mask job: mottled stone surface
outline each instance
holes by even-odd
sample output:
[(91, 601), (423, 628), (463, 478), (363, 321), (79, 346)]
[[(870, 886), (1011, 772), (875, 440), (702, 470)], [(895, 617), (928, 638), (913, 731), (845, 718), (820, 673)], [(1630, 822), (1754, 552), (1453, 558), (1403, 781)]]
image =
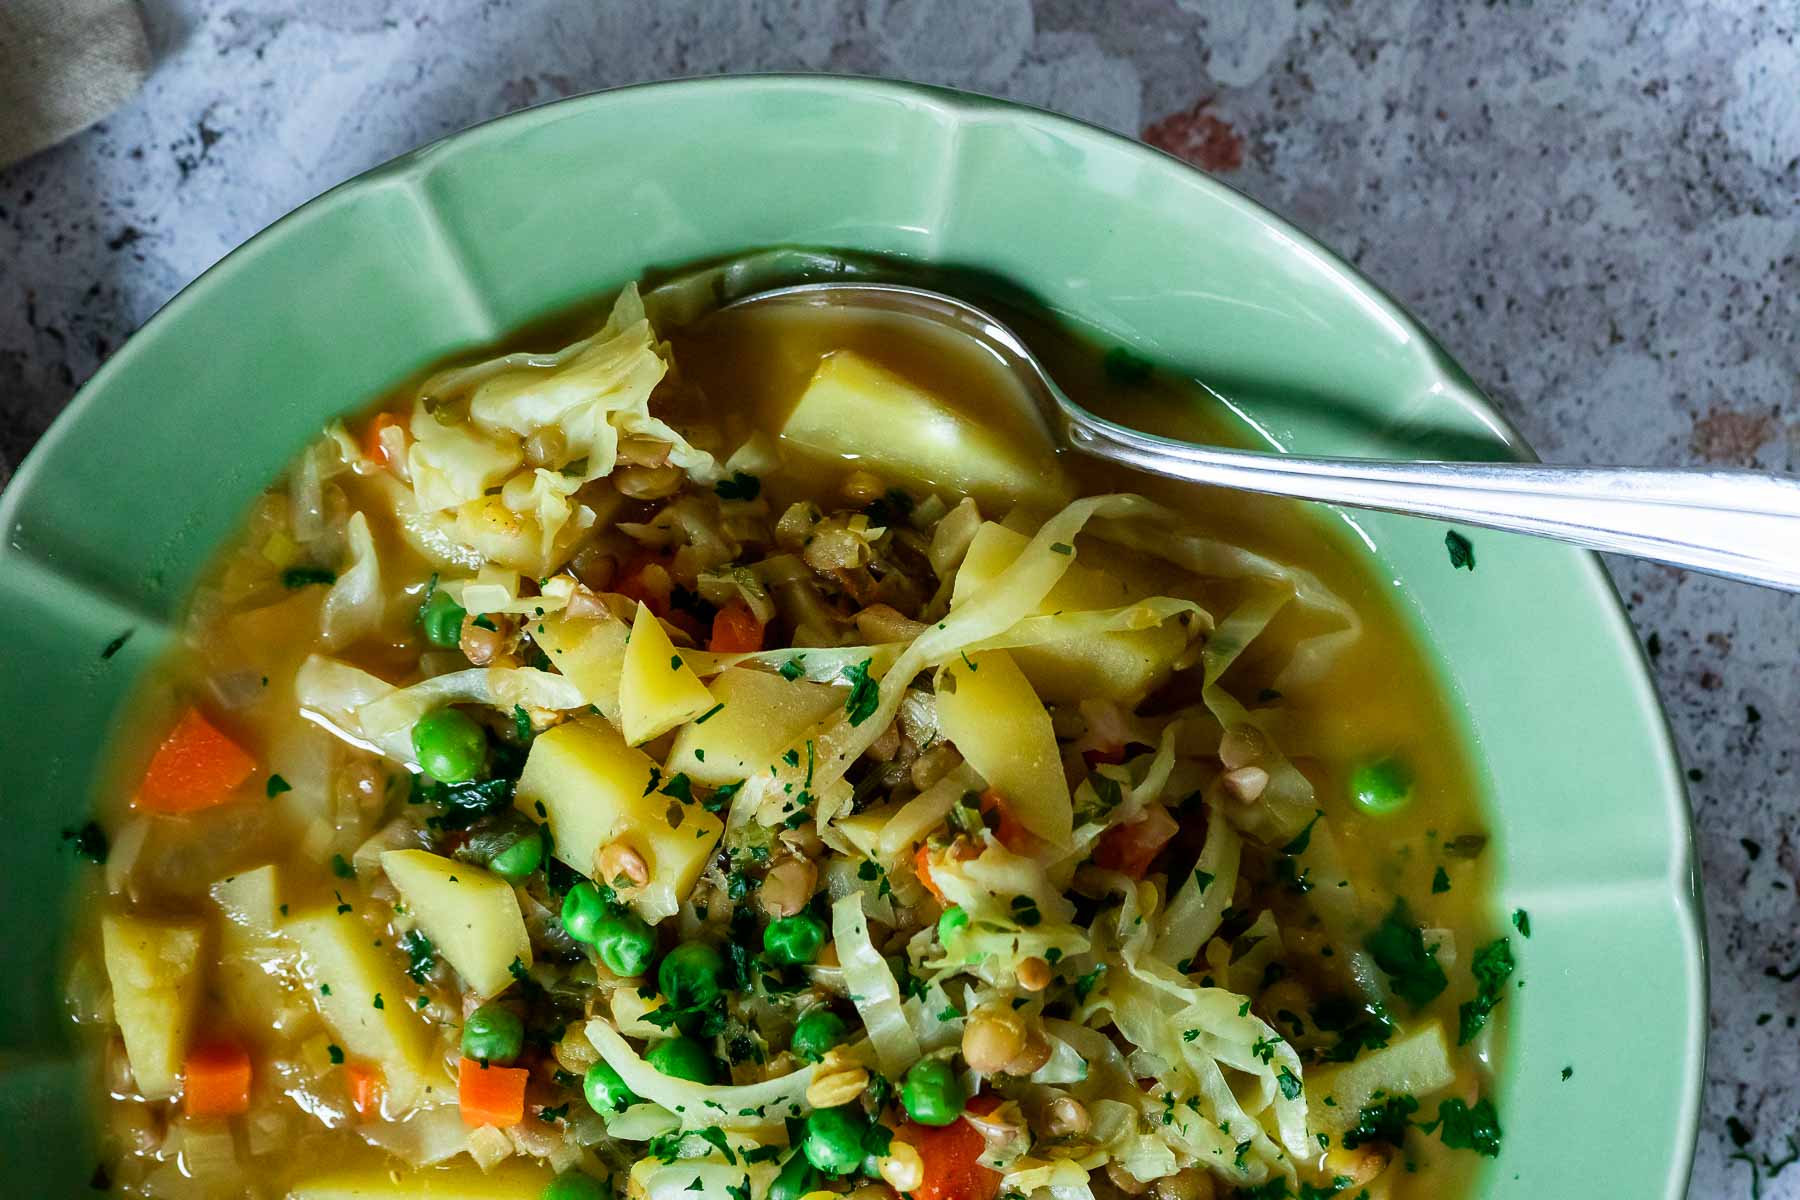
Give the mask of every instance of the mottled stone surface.
[[(147, 0), (159, 66), (142, 96), (99, 128), (0, 174), (0, 461), (17, 460), (96, 365), (177, 289), (255, 231), (319, 191), (398, 152), (489, 116), (570, 93), (668, 75), (783, 69), (870, 72), (969, 86), (1048, 106), (1153, 140), (1211, 170), (1336, 245), (1422, 317), (1547, 458), (1576, 462), (1719, 463), (1793, 469), (1800, 430), (1800, 6), (1780, 4), (1599, 0), (1588, 3), (1215, 3), (1208, 0), (793, 0), (622, 5), (569, 0)], [(1750, 1195), (1750, 1169), (1733, 1150), (1781, 1160), (1800, 1120), (1800, 936), (1800, 820), (1793, 772), (1800, 720), (1795, 600), (1654, 567), (1613, 564), (1646, 642), (1694, 784), (1713, 953), (1712, 1051), (1694, 1195)], [(1764, 1197), (1800, 1197), (1800, 1168), (1763, 1180)]]

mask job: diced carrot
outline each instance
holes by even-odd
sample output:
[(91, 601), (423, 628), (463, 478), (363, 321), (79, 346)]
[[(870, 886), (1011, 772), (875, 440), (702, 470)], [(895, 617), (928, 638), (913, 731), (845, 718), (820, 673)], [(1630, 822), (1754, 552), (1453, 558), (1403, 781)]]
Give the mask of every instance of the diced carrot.
[(189, 1050), (184, 1069), (183, 1106), (188, 1115), (198, 1117), (217, 1117), (234, 1115), (246, 1111), (249, 1105), (252, 1070), (249, 1053), (245, 1047), (234, 1041), (221, 1038), (207, 1038), (197, 1043)]
[(375, 417), (365, 429), (362, 447), (365, 456), (385, 467), (393, 466), (387, 447), (380, 436), (385, 429), (394, 428), (405, 430), (405, 422), (394, 413), (384, 412)]
[(1095, 864), (1105, 869), (1119, 871), (1135, 879), (1141, 879), (1157, 855), (1178, 831), (1178, 826), (1163, 805), (1150, 805), (1139, 820), (1112, 826), (1100, 840), (1093, 856)]
[(993, 812), (997, 813), (996, 836), (1004, 847), (1016, 854), (1031, 856), (1044, 846), (1042, 842), (1014, 818), (1004, 797), (996, 790), (990, 788), (980, 794), (979, 809), (984, 815)]
[(383, 1077), (378, 1067), (360, 1063), (348, 1063), (344, 1069), (346, 1083), (352, 1104), (359, 1115), (367, 1116), (378, 1111), (383, 1087)]
[[(909, 1194), (916, 1200), (993, 1200), (999, 1190), (1001, 1174), (978, 1161), (987, 1148), (985, 1138), (968, 1120), (958, 1118), (946, 1127), (929, 1127), (907, 1121), (895, 1134), (895, 1139), (909, 1143), (919, 1152), (924, 1168), (922, 1183)], [(990, 1112), (999, 1102), (992, 1097), (978, 1096), (971, 1099), (968, 1109), (980, 1113)]]
[(140, 807), (161, 813), (186, 813), (224, 802), (256, 769), (256, 761), (231, 739), (214, 727), (196, 707), (187, 709), (151, 758), (135, 802)]
[(752, 653), (763, 649), (764, 625), (741, 600), (734, 600), (718, 611), (713, 621), (708, 650), (716, 653)]
[(915, 852), (914, 861), (916, 876), (926, 889), (941, 903), (945, 901), (945, 896), (932, 879), (929, 857), (929, 846), (925, 843), (920, 843)]
[(669, 608), (670, 584), (666, 566), (656, 555), (645, 553), (638, 555), (625, 564), (612, 588), (614, 592), (644, 604), (659, 618), (668, 617)]
[(472, 1127), (486, 1125), (504, 1128), (517, 1124), (523, 1119), (525, 1090), (529, 1074), (528, 1069), (485, 1066), (478, 1061), (464, 1057), (460, 1060), (458, 1082), (459, 1104), (465, 1124)]

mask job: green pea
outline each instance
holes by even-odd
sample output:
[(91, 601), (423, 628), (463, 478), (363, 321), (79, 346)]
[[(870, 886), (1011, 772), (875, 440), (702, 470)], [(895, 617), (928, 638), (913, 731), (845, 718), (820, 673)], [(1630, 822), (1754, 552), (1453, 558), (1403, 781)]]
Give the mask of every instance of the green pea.
[(445, 591), (434, 591), (420, 610), (419, 619), (427, 640), (434, 645), (447, 648), (456, 648), (460, 642), (462, 625), (467, 612)]
[(775, 962), (792, 965), (808, 964), (816, 960), (827, 939), (827, 931), (823, 922), (815, 916), (805, 912), (772, 921), (765, 929), (763, 939), (765, 952)]
[(860, 1108), (848, 1105), (815, 1110), (807, 1116), (802, 1149), (806, 1158), (817, 1169), (832, 1175), (844, 1175), (854, 1172), (862, 1165), (864, 1154), (863, 1142), (868, 1123)]
[(697, 1041), (684, 1035), (655, 1042), (645, 1053), (645, 1061), (662, 1074), (702, 1084), (712, 1084), (716, 1076), (716, 1064), (711, 1054)]
[(655, 954), (656, 940), (651, 926), (633, 913), (610, 914), (597, 923), (593, 942), (603, 963), (612, 971), (621, 976), (637, 976), (647, 970)]
[(488, 867), (503, 878), (515, 882), (528, 877), (542, 865), (544, 845), (541, 833), (533, 830), (519, 836), (489, 860)]
[(678, 1009), (699, 1008), (709, 1004), (720, 995), (725, 964), (718, 952), (706, 944), (694, 942), (681, 945), (666, 955), (658, 969), (657, 979), (660, 992), (670, 1006)]
[(609, 1192), (601, 1183), (586, 1175), (572, 1172), (560, 1176), (551, 1182), (542, 1193), (542, 1200), (608, 1200)]
[(589, 1067), (583, 1078), (583, 1091), (588, 1104), (597, 1114), (612, 1115), (640, 1102), (640, 1098), (629, 1089), (618, 1072), (603, 1060), (599, 1060)]
[(818, 1172), (807, 1159), (802, 1150), (795, 1150), (787, 1159), (767, 1192), (766, 1200), (797, 1200), (815, 1189), (818, 1179)]
[(968, 1096), (948, 1059), (930, 1058), (915, 1063), (904, 1078), (901, 1089), (901, 1102), (910, 1118), (921, 1125), (947, 1126), (962, 1114)]
[(804, 1014), (796, 1023), (791, 1040), (791, 1052), (804, 1061), (819, 1062), (829, 1050), (843, 1042), (847, 1033), (846, 1023), (835, 1013), (828, 1009), (818, 1008)]
[(596, 886), (591, 882), (583, 880), (570, 889), (564, 898), (561, 913), (562, 924), (569, 935), (577, 941), (592, 944), (597, 938), (599, 925), (609, 914), (608, 907)]
[(1352, 774), (1350, 787), (1352, 798), (1356, 805), (1366, 813), (1377, 816), (1389, 815), (1403, 808), (1411, 800), (1413, 779), (1411, 768), (1399, 757), (1389, 756), (1358, 767)]
[(444, 783), (459, 783), (475, 779), (485, 762), (487, 747), (486, 735), (482, 727), (464, 713), (452, 708), (442, 708), (422, 716), (413, 726), (411, 741), (422, 770), (432, 778)]
[(520, 1053), (523, 1047), (524, 1026), (520, 1017), (502, 1005), (490, 1003), (477, 1008), (466, 1018), (461, 1037), (461, 1053), (468, 1058), (499, 1065), (511, 1063)]
[(958, 905), (950, 905), (940, 915), (937, 926), (937, 936), (940, 944), (947, 945), (952, 938), (969, 924), (970, 920), (968, 913)]

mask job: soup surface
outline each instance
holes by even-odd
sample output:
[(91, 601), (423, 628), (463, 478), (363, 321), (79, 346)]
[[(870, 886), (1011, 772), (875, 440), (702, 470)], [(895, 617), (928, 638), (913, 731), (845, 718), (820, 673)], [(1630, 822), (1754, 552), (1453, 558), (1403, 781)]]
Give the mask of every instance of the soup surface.
[[(115, 755), (117, 783), (86, 843), (103, 862), (69, 976), (70, 1011), (100, 1042), (107, 1172), (118, 1194), (152, 1197), (760, 1198), (893, 1197), (1423, 1198), (1457, 1195), (1501, 1138), (1489, 1074), (1512, 957), (1490, 922), (1476, 792), (1436, 686), (1378, 586), (1333, 530), (1292, 505), (1156, 482), (1053, 452), (1007, 379), (972, 347), (907, 319), (788, 306), (672, 320), (657, 293), (627, 289), (599, 332), (440, 372), (311, 444), (253, 510), (194, 598), (183, 646), (145, 688)], [(1020, 314), (1021, 324), (1072, 395), (1138, 428), (1223, 441), (1203, 390)]]

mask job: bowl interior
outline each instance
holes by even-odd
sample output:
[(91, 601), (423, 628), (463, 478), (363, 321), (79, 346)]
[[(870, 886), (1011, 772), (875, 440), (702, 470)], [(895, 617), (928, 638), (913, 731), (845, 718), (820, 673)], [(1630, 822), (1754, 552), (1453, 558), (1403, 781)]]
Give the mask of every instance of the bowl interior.
[[(12, 837), (0, 840), (0, 873), (14, 888), (0, 921), (16, 983), (0, 996), (0, 1161), (73, 1195), (93, 1171), (79, 1098), (84, 1082), (58, 997), (66, 893), (79, 866), (59, 835), (82, 821), (101, 777), (96, 752), (140, 672), (166, 645), (184, 593), (246, 503), (330, 414), (355, 408), (425, 365), (657, 269), (773, 244), (830, 246), (954, 265), (1022, 283), (1044, 303), (1213, 383), (1259, 435), (1285, 450), (1324, 454), (1497, 458), (1527, 453), (1460, 372), (1412, 320), (1333, 255), (1244, 198), (1157, 152), (1065, 119), (984, 99), (905, 85), (813, 77), (765, 77), (656, 85), (579, 98), (502, 119), (407, 156), (320, 198), (257, 237), (181, 294), (104, 366), (27, 461), (0, 502), (0, 591), (17, 629), (0, 680)], [(1375, 514), (1340, 515), (1367, 548), (1450, 692), (1488, 792), (1501, 911), (1529, 910), (1498, 1101), (1506, 1147), (1481, 1177), (1483, 1196), (1582, 1197), (1597, 1163), (1619, 1196), (1681, 1195), (1696, 1122), (1705, 1007), (1687, 808), (1669, 740), (1634, 638), (1593, 556), (1521, 538), (1480, 533), (1477, 572), (1451, 570), (1441, 525)]]

